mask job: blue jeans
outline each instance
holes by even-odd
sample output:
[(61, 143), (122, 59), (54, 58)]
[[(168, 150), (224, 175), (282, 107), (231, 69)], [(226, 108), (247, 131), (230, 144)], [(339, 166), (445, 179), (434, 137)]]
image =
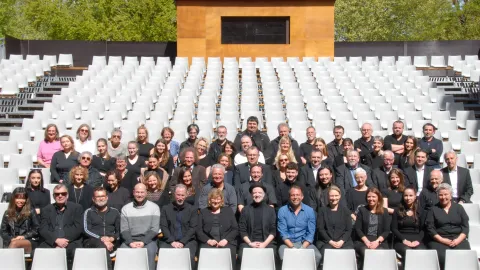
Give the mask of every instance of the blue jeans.
[[(317, 269), (320, 264), (322, 256), (318, 249), (312, 244), (311, 244), (305, 249), (311, 249), (314, 251), (316, 264), (317, 264)], [(278, 252), (280, 258), (283, 262), (284, 250), (288, 248), (285, 244), (282, 244), (279, 248)], [(292, 248), (302, 249), (303, 247), (301, 242), (297, 242), (293, 243), (294, 247)]]

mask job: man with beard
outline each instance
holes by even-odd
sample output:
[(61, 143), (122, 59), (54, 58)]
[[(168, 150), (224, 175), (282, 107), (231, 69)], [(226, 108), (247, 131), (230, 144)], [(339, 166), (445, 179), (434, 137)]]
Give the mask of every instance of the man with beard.
[(86, 210), (84, 214), (84, 233), (86, 238), (84, 241), (84, 248), (105, 248), (106, 252), (108, 269), (112, 269), (112, 264), (110, 258), (110, 253), (114, 252), (119, 244), (120, 230), (120, 212), (115, 208), (107, 206), (108, 198), (105, 188), (101, 187), (96, 187), (94, 190), (92, 199), (94, 206)]
[(242, 184), (250, 182), (250, 168), (254, 165), (259, 165), (262, 167), (263, 181), (264, 183), (268, 183), (275, 187), (275, 183), (273, 182), (272, 173), (269, 166), (265, 165), (264, 163), (259, 160), (259, 152), (257, 147), (253, 146), (246, 150), (247, 162), (240, 164), (235, 167), (234, 181), (235, 189), (239, 190)]
[(318, 172), (321, 167), (329, 167), (322, 161), (323, 157), (323, 153), (319, 150), (314, 149), (311, 153), (309, 163), (301, 168), (299, 175), (299, 180), (306, 185), (309, 186), (315, 187), (318, 178), (317, 177)]
[(258, 147), (259, 151), (263, 153), (265, 157), (265, 160), (269, 160), (276, 153), (272, 153), (272, 151), (269, 136), (258, 129), (259, 119), (255, 116), (250, 116), (247, 120), (247, 126), (246, 130), (242, 131), (243, 132), (238, 133), (234, 141), (235, 147), (237, 149), (241, 149), (241, 138), (246, 135), (252, 139), (252, 145)]
[(430, 123), (426, 123), (423, 128), (424, 137), (418, 141), (418, 147), (426, 151), (428, 155), (427, 157), (427, 161), (425, 165), (434, 169), (440, 169), (440, 165), (439, 161), (443, 151), (443, 144), (440, 140), (435, 138), (434, 135), (436, 131), (436, 127)]
[(266, 189), (260, 182), (255, 182), (250, 185), (249, 190), (250, 195), (252, 198), (252, 202), (244, 207), (239, 220), (239, 230), (240, 236), (243, 241), (240, 245), (239, 250), (239, 260), (240, 262), (244, 248), (271, 248), (276, 251), (276, 244), (275, 240), (276, 232), (276, 216), (274, 208), (268, 206), (265, 200)]
[(335, 184), (344, 192), (357, 185), (355, 179), (354, 173), (357, 168), (361, 168), (366, 171), (367, 177), (366, 184), (370, 187), (374, 185), (371, 179), (371, 171), (369, 167), (363, 164), (360, 164), (360, 156), (358, 152), (354, 150), (349, 150), (347, 153), (347, 159), (348, 163), (340, 166), (336, 168), (335, 175)]
[(159, 248), (189, 248), (192, 267), (194, 269), (194, 260), (197, 248), (197, 244), (195, 235), (197, 227), (198, 218), (197, 210), (195, 207), (185, 202), (187, 195), (187, 187), (182, 184), (177, 184), (174, 190), (174, 201), (161, 209), (160, 227), (163, 234), (159, 244)]
[(209, 145), (208, 154), (211, 160), (211, 163), (214, 164), (218, 162), (219, 155), (222, 153), (223, 146), (228, 142), (227, 137), (227, 129), (225, 126), (221, 125), (222, 126), (217, 127), (217, 139)]
[(314, 251), (317, 269), (321, 260), (321, 255), (320, 253), (313, 243), (316, 227), (316, 219), (314, 210), (310, 207), (302, 202), (304, 196), (301, 188), (295, 185), (290, 188), (289, 195), (290, 199), (288, 205), (282, 206), (278, 212), (278, 223), (277, 225), (278, 231), (283, 242), (278, 251), (280, 259), (283, 260), (284, 250), (288, 248), (305, 249), (311, 249)]
[(160, 227), (160, 210), (157, 204), (146, 199), (147, 193), (147, 188), (142, 182), (134, 186), (133, 195), (134, 200), (123, 207), (121, 211), (121, 219), (120, 230), (123, 241), (121, 248), (146, 248), (148, 257), (149, 270), (155, 270), (155, 258), (158, 248), (156, 242)]
[[(290, 196), (289, 192), (291, 188), (295, 185), (302, 189), (302, 194), (302, 198), (304, 198), (303, 203), (309, 206), (315, 210), (317, 206), (313, 187), (307, 187), (305, 183), (300, 181), (298, 178), (298, 166), (295, 162), (290, 162), (286, 167), (286, 179), (282, 183), (278, 183), (276, 187), (276, 191), (277, 207), (281, 207), (288, 204)], [(303, 195), (305, 193), (305, 198)]]
[(316, 132), (315, 127), (311, 126), (306, 129), (306, 131), (307, 141), (301, 144), (299, 149), (301, 158), (302, 164), (306, 164), (310, 158), (311, 151), (312, 153), (314, 139), (316, 138)]
[[(395, 160), (393, 151), (387, 150), (383, 152), (383, 166), (379, 168), (376, 168), (372, 171), (371, 176), (374, 187), (375, 187), (382, 191), (387, 189), (388, 187), (389, 176), (391, 171), (395, 166), (393, 165)], [(406, 178), (404, 183), (405, 187), (412, 186), (413, 184), (408, 183), (408, 178)]]
[(243, 183), (238, 191), (237, 190), (238, 196), (238, 209), (240, 213), (244, 207), (251, 204), (253, 200), (250, 189), (252, 185), (256, 184), (260, 184), (264, 187), (265, 191), (264, 197), (267, 204), (273, 207), (278, 204), (277, 203), (274, 187), (268, 183), (262, 182), (263, 176), (263, 171), (262, 173), (263, 167), (257, 164), (250, 167), (250, 173), (251, 181)]

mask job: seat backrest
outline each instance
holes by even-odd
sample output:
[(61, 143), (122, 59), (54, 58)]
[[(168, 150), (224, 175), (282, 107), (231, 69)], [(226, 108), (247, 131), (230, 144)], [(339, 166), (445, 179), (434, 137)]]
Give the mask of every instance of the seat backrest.
[(480, 268), (478, 263), (477, 254), (476, 250), (447, 250), (446, 253), (445, 266), (445, 270), (456, 270), (460, 269), (479, 270)]
[(274, 251), (272, 248), (258, 249), (248, 248), (243, 250), (242, 262), (241, 270), (275, 270), (275, 266)]
[(396, 259), (396, 254), (395, 250), (366, 250), (365, 252), (364, 265), (364, 269), (375, 270), (398, 270), (398, 267)]
[(311, 249), (284, 249), (284, 255), (282, 269), (285, 270), (303, 269), (304, 270), (316, 270), (316, 264), (314, 251)]
[(77, 248), (75, 251), (75, 255), (73, 263), (73, 270), (87, 270), (91, 269), (100, 270), (107, 270), (108, 268), (105, 254), (105, 250), (102, 248)]
[(191, 270), (190, 254), (190, 250), (188, 248), (178, 249), (168, 249), (164, 248), (159, 250), (158, 257), (157, 270)]
[(334, 270), (338, 269), (347, 270), (356, 270), (357, 268), (356, 257), (354, 249), (326, 249), (324, 255), (323, 270)]
[(66, 249), (58, 248), (38, 248), (35, 250), (35, 254), (32, 265), (32, 270), (67, 270)]
[[(0, 260), (2, 264), (2, 269), (8, 269), (25, 270), (25, 266), (24, 251), (22, 248), (10, 248), (6, 249), (0, 249)], [(3, 216), (3, 211), (2, 214)]]
[(142, 269), (148, 269), (148, 260), (147, 251), (148, 250), (144, 249), (117, 248), (116, 255), (115, 270), (121, 270)]
[(198, 270), (232, 270), (231, 254), (229, 249), (208, 249), (202, 248), (204, 249), (200, 249), (200, 253), (198, 265)]
[(427, 270), (440, 270), (437, 254), (437, 250), (407, 250), (405, 266), (404, 270), (414, 270), (418, 269)]

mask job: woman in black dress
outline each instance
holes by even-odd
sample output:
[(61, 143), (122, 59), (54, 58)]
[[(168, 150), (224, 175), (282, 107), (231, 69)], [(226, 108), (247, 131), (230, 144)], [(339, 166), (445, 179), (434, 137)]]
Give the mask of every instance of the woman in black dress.
[(119, 211), (121, 211), (122, 207), (131, 201), (132, 194), (124, 187), (120, 186), (120, 182), (118, 179), (118, 174), (114, 171), (108, 171), (105, 177), (106, 179), (106, 188), (108, 195), (108, 205), (115, 208)]
[(173, 158), (168, 150), (168, 142), (164, 139), (160, 139), (155, 142), (155, 147), (151, 149), (150, 154), (151, 155), (156, 154), (159, 158), (159, 162), (160, 162), (159, 166), (165, 170), (168, 174), (169, 175), (171, 175), (174, 169), (174, 162)]
[(35, 211), (37, 215), (40, 215), (41, 209), (50, 204), (51, 202), (50, 191), (44, 187), (44, 181), (42, 171), (39, 169), (32, 169), (29, 173), (25, 187), (32, 207)]
[(342, 142), (343, 153), (342, 153), (335, 157), (334, 162), (334, 167), (338, 167), (347, 163), (346, 153), (350, 150), (354, 150), (354, 144), (352, 139), (348, 138), (344, 138)]
[(70, 185), (69, 173), (71, 169), (75, 166), (79, 164), (78, 160), (79, 154), (74, 147), (74, 141), (72, 137), (68, 135), (63, 135), (65, 136), (60, 137), (60, 141), (63, 148), (63, 150), (57, 152), (53, 155), (52, 160), (50, 165), (51, 177), (51, 183), (61, 183), (66, 185)]
[(376, 188), (368, 188), (366, 199), (367, 201), (367, 205), (360, 207), (358, 212), (357, 219), (355, 223), (355, 231), (357, 239), (354, 244), (355, 250), (359, 256), (362, 263), (364, 258), (366, 249), (389, 249), (386, 240), (390, 232), (391, 220), (387, 210), (383, 206), (383, 197), (380, 191)]
[(347, 206), (351, 213), (352, 220), (357, 220), (358, 209), (362, 206), (367, 204), (366, 198), (368, 188), (366, 185), (367, 176), (367, 172), (361, 168), (358, 168), (355, 172), (355, 179), (358, 185), (346, 191), (346, 198)]
[(116, 159), (108, 154), (108, 151), (107, 140), (103, 138), (101, 138), (97, 140), (97, 151), (98, 153), (92, 157), (92, 161), (91, 166), (98, 170), (102, 176), (105, 176), (107, 172), (115, 169), (116, 163)]
[(208, 193), (208, 207), (200, 210), (196, 235), (200, 244), (200, 248), (229, 248), (231, 253), (232, 263), (233, 269), (236, 269), (236, 251), (237, 247), (238, 225), (233, 210), (229, 207), (224, 207), (224, 196), (221, 190), (214, 188)]
[(402, 169), (404, 169), (413, 166), (415, 162), (415, 152), (418, 148), (417, 143), (417, 139), (413, 136), (408, 136), (404, 143), (404, 151), (402, 155), (400, 156), (399, 161), (398, 167)]
[(424, 244), (424, 227), (425, 217), (424, 212), (420, 207), (417, 199), (416, 192), (412, 187), (408, 187), (403, 192), (403, 197), (400, 205), (394, 212), (392, 216), (391, 230), (395, 237), (394, 240), (394, 248), (396, 252), (402, 256), (403, 265), (405, 266), (406, 250), (413, 249), (417, 250), (426, 248)]
[(153, 144), (149, 143), (149, 135), (148, 130), (144, 125), (140, 125), (137, 129), (137, 136), (138, 152), (139, 156), (146, 158), (150, 155), (150, 151), (154, 148)]
[(139, 150), (138, 145), (135, 141), (130, 141), (127, 146), (128, 153), (127, 166), (127, 170), (128, 170), (136, 174), (140, 174), (141, 169), (146, 167), (146, 160), (143, 156), (139, 156), (138, 151)]
[(81, 205), (84, 211), (91, 207), (92, 205), (93, 192), (93, 188), (86, 183), (88, 179), (88, 170), (81, 166), (77, 166), (72, 168), (70, 172), (70, 178), (73, 184), (68, 186), (68, 194), (69, 192), (68, 201), (73, 202)]
[(352, 231), (352, 224), (350, 214), (350, 210), (344, 206), (341, 205), (341, 191), (337, 186), (333, 185), (328, 189), (328, 204), (323, 207), (319, 208), (317, 222), (318, 239), (317, 246), (323, 257), (325, 249), (353, 249), (354, 247), (351, 237)]
[(388, 188), (385, 190), (383, 192), (385, 196), (384, 201), (387, 208), (389, 214), (393, 214), (395, 209), (399, 207), (401, 203), (402, 199), (402, 194), (405, 188), (404, 175), (401, 170), (397, 169), (398, 168), (393, 168), (389, 175)]
[(376, 168), (379, 168), (383, 166), (383, 152), (384, 142), (383, 137), (379, 136), (374, 136), (373, 139), (373, 151), (365, 157), (365, 162), (364, 164), (368, 166), (373, 170)]
[(1, 226), (1, 236), (3, 240), (3, 248), (23, 248), (26, 254), (30, 254), (32, 251), (38, 244), (37, 240), (40, 223), (35, 211), (31, 208), (31, 204), (26, 189), (22, 187), (18, 187), (13, 191), (12, 196), (7, 209), (3, 215)]
[(427, 213), (426, 224), (427, 232), (430, 238), (429, 242), (427, 244), (428, 247), (437, 251), (438, 258), (442, 269), (444, 268), (445, 260), (446, 250), (471, 250), (467, 237), (469, 232), (469, 218), (461, 204), (455, 203), (452, 199), (452, 194), (453, 190), (451, 186), (445, 183), (443, 183), (438, 186), (437, 191), (439, 203), (431, 208)]

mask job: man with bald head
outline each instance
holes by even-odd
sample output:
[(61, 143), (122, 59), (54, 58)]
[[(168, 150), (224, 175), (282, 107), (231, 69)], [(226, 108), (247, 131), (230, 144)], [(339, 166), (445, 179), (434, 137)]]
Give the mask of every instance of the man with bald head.
[(434, 206), (439, 202), (438, 196), (436, 190), (441, 183), (443, 183), (443, 175), (441, 171), (439, 170), (432, 170), (429, 175), (429, 182), (427, 186), (423, 188), (419, 196), (419, 204), (421, 208), (427, 211)]
[[(247, 162), (248, 157), (247, 156), (247, 150), (253, 146), (253, 142), (250, 136), (244, 135), (241, 139), (241, 149), (242, 151), (237, 153), (234, 158), (234, 165), (236, 166), (243, 163)], [(258, 152), (258, 161), (265, 164), (265, 158), (262, 152), (257, 148)]]
[(360, 155), (360, 161), (362, 164), (366, 164), (365, 162), (366, 156), (368, 156), (373, 150), (373, 143), (374, 141), (372, 136), (373, 132), (373, 128), (371, 124), (369, 123), (364, 123), (361, 128), (361, 131), (362, 137), (354, 141), (354, 149), (357, 150)]
[(123, 207), (121, 211), (121, 228), (120, 226), (121, 237), (123, 241), (121, 248), (147, 248), (149, 270), (155, 270), (155, 257), (158, 249), (156, 241), (160, 228), (160, 210), (158, 205), (146, 199), (147, 193), (147, 188), (142, 182), (135, 185), (133, 192), (133, 196), (134, 200)]

